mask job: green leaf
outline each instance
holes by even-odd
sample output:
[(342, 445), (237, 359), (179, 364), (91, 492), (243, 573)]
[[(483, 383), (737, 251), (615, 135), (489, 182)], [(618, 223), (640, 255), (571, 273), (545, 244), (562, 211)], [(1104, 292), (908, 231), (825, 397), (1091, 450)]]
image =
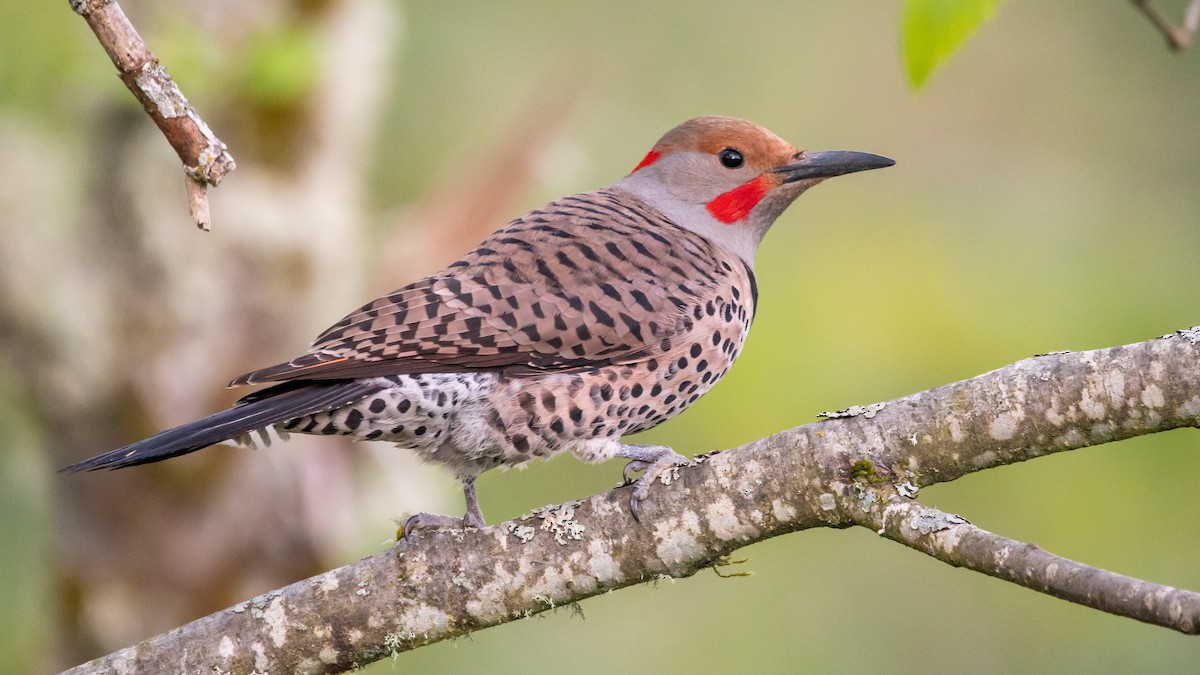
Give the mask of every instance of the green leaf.
[(904, 56), (911, 85), (914, 90), (919, 89), (934, 69), (940, 65), (975, 32), (984, 21), (992, 17), (1002, 0), (906, 0), (903, 22), (903, 42)]

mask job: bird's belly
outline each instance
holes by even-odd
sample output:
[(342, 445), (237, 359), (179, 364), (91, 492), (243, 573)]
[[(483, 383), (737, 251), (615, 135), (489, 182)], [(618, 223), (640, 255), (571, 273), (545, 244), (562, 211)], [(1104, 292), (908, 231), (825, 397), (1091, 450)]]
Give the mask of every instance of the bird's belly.
[(580, 372), (560, 373), (502, 381), (492, 390), (485, 420), (486, 432), (511, 451), (508, 463), (518, 463), (568, 450), (586, 461), (601, 461), (610, 457), (616, 441), (625, 435), (650, 429), (682, 412), (716, 384), (724, 376), (743, 347), (751, 316), (737, 308), (695, 321), (692, 330), (673, 339), (666, 350), (631, 363), (601, 367)]
[(440, 446), (453, 439), (456, 421), (463, 413), (483, 403), (499, 378), (493, 373), (437, 374), (400, 375), (377, 379), (385, 388), (352, 405), (291, 420), (277, 426), (285, 432), (333, 435), (345, 435), (364, 440), (378, 440), (395, 443), (423, 454), (433, 453)]

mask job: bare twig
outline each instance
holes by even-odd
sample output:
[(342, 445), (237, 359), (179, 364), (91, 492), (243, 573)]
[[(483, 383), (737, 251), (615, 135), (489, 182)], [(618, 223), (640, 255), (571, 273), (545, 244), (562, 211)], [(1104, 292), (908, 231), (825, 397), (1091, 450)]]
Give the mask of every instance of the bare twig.
[(1162, 16), (1152, 4), (1150, 0), (1131, 0), (1136, 7), (1141, 10), (1154, 25), (1163, 35), (1170, 49), (1178, 52), (1190, 47), (1200, 26), (1200, 0), (1192, 0), (1186, 8), (1182, 24), (1178, 27), (1174, 26)]
[(208, 186), (217, 186), (225, 174), (237, 167), (224, 143), (218, 139), (189, 103), (173, 80), (142, 39), (115, 0), (69, 0), (72, 9), (84, 18), (119, 71), (121, 79), (143, 106), (175, 150), (183, 164), (186, 175), (189, 209), (194, 221), (202, 229), (209, 230), (210, 224), (206, 192)]
[(721, 561), (733, 550), (777, 535), (817, 527), (866, 526), (940, 559), (1075, 602), (1189, 633), (1200, 633), (1200, 595), (1097, 570), (985, 532), (910, 500), (919, 487), (1034, 457), (1200, 423), (1200, 327), (1134, 345), (1032, 358), (974, 378), (871, 407), (871, 413), (814, 423), (765, 438), (732, 451), (703, 456), (665, 485), (657, 485), (638, 525), (628, 516), (626, 487), (480, 530), (431, 532), (353, 564), (267, 594), (74, 669), (75, 674), (115, 670), (340, 672), (416, 647), (524, 617), (608, 591), (664, 577), (685, 577)]
[(985, 531), (968, 523), (960, 517), (893, 496), (881, 495), (859, 523), (887, 537), (954, 566), (964, 567), (1078, 604), (1190, 634), (1200, 633), (1200, 594), (1136, 579), (1086, 565), (1057, 556), (1034, 545), (1020, 542)]

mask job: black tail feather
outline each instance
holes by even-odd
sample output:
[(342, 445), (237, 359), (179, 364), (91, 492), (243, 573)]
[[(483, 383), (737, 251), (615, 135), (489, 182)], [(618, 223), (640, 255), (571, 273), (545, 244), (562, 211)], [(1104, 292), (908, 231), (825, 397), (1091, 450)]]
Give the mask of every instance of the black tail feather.
[(156, 435), (69, 466), (60, 471), (68, 473), (106, 469), (115, 469), (160, 461), (190, 453), (220, 442), (238, 437), (253, 431), (302, 416), (331, 410), (360, 400), (380, 389), (379, 385), (368, 381), (351, 380), (305, 383), (286, 383), (257, 392), (245, 397), (231, 408), (202, 419), (160, 433)]

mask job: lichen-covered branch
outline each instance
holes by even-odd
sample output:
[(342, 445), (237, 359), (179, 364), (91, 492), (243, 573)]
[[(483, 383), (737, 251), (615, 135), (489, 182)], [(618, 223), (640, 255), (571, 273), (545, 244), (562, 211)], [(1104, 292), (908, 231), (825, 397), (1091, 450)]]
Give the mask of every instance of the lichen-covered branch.
[(142, 105), (175, 150), (184, 166), (189, 208), (194, 221), (203, 229), (210, 229), (210, 219), (206, 191), (208, 186), (217, 186), (225, 174), (237, 167), (224, 143), (219, 140), (186, 99), (165, 68), (149, 49), (115, 0), (69, 0), (72, 9), (86, 21), (117, 68), (121, 79)]
[(535, 614), (604, 592), (668, 576), (683, 577), (715, 564), (736, 548), (785, 533), (816, 527), (867, 526), (936, 557), (1078, 603), (1196, 633), (1200, 595), (1096, 570), (990, 534), (911, 500), (920, 486), (953, 479), (967, 473), (1051, 453), (1175, 428), (1200, 426), (1200, 332), (1199, 328), (1143, 343), (1088, 352), (1037, 357), (971, 379), (776, 434), (731, 451), (704, 456), (655, 490), (642, 508), (640, 525), (629, 515), (627, 487), (476, 531), (428, 532), (361, 561), (272, 592), (74, 669), (75, 674), (137, 669), (148, 672), (340, 672), (425, 644)]
[(950, 481), (977, 470), (1029, 460), (1035, 457), (1180, 427), (1195, 427), (1200, 413), (1200, 391), (1196, 387), (1200, 372), (1200, 326), (1137, 344), (1075, 353), (1066, 352), (1031, 357), (987, 374), (866, 408), (866, 413), (807, 428), (820, 428), (824, 450), (843, 454), (843, 461), (865, 460), (877, 476), (898, 482), (909, 479), (917, 487)]

